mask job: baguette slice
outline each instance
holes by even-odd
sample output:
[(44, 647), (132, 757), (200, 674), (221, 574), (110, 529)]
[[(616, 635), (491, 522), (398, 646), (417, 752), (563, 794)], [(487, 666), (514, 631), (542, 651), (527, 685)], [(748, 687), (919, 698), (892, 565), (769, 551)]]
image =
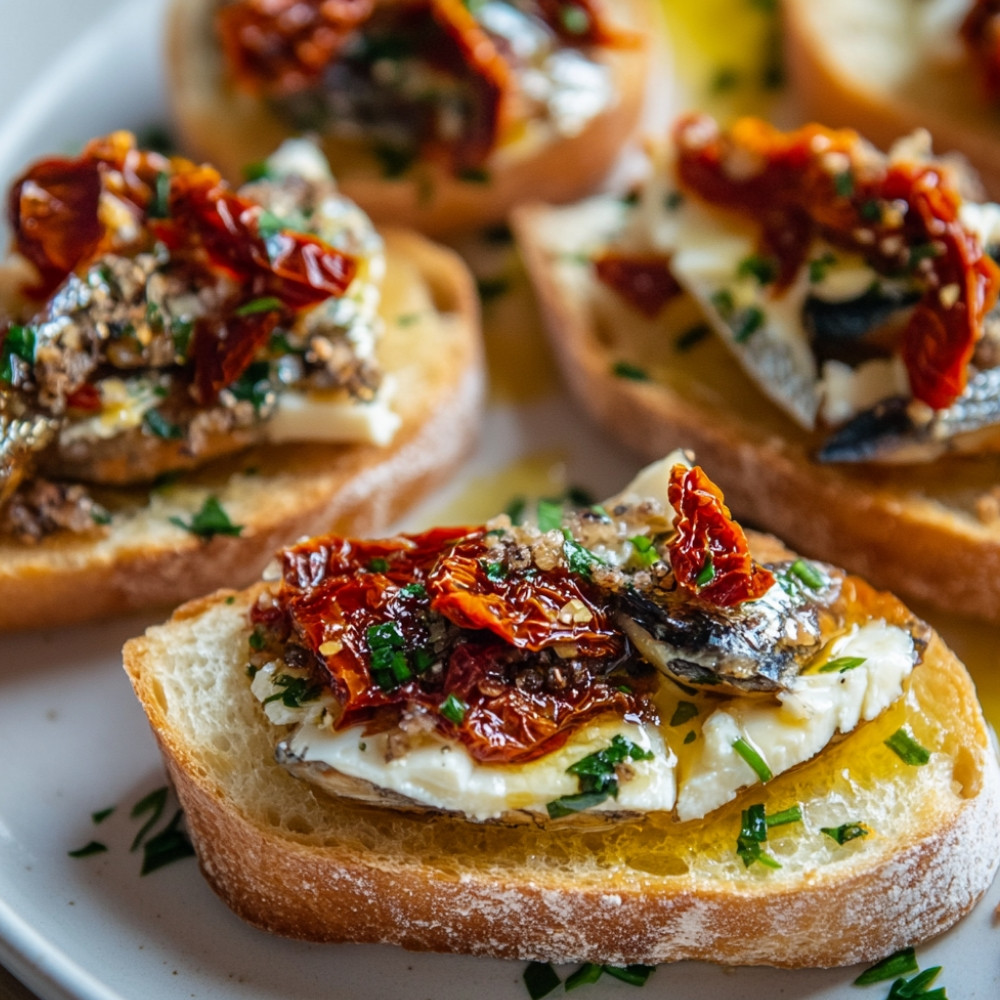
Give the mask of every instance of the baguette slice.
[[(791, 89), (806, 116), (832, 125), (854, 127), (876, 144), (886, 148), (897, 138), (917, 128), (927, 128), (940, 152), (960, 151), (976, 169), (992, 199), (1000, 196), (1000, 135), (997, 130), (998, 110), (985, 96), (976, 71), (967, 58), (956, 30), (970, 3), (955, 2), (916, 4), (901, 0), (867, 3), (863, 0), (789, 0), (783, 6), (786, 61)], [(928, 17), (936, 11), (941, 19), (937, 25)]]
[[(381, 529), (447, 478), (472, 445), (484, 391), (476, 290), (470, 274), (457, 255), (408, 230), (386, 230), (387, 270), (380, 313), (386, 323), (378, 359), (397, 385), (393, 406), (403, 421), (390, 445), (308, 443), (263, 445), (211, 465), (163, 489), (109, 492), (101, 497), (113, 517), (106, 534), (50, 536), (37, 546), (0, 540), (0, 631), (97, 619), (145, 607), (169, 606), (229, 582), (251, 583), (282, 542), (332, 528), (364, 532)], [(233, 523), (244, 526), (239, 536), (217, 535), (206, 541), (171, 522), (173, 516), (188, 524), (208, 496), (216, 496)]]
[[(513, 215), (515, 231), (538, 297), (561, 373), (580, 406), (597, 422), (648, 461), (676, 447), (691, 447), (712, 472), (738, 519), (780, 534), (786, 542), (809, 556), (843, 565), (876, 585), (947, 610), (1000, 622), (1000, 511), (996, 486), (1000, 479), (1000, 457), (944, 458), (923, 466), (821, 465), (812, 459), (821, 439), (797, 426), (745, 375), (723, 344), (710, 335), (685, 349), (684, 334), (705, 321), (690, 297), (675, 298), (655, 322), (646, 319), (592, 279), (590, 264), (579, 255), (614, 240), (623, 219), (614, 199), (607, 196), (565, 208), (526, 204)], [(650, 376), (640, 381), (614, 374), (622, 361)]]
[[(636, 132), (643, 108), (650, 65), (649, 55), (652, 14), (644, 0), (615, 0), (609, 6), (612, 23), (647, 35), (647, 45), (605, 50), (605, 61), (611, 72), (618, 98), (577, 133), (527, 150), (505, 152), (488, 163), (488, 182), (462, 181), (438, 164), (423, 162), (400, 178), (388, 178), (370, 143), (341, 141), (320, 135), (320, 143), (343, 193), (361, 206), (376, 223), (411, 226), (431, 235), (449, 235), (502, 221), (513, 206), (529, 197), (561, 202), (576, 199), (595, 189), (619, 158), (623, 147)], [(173, 0), (168, 9), (167, 38), (168, 95), (180, 146), (188, 155), (214, 163), (231, 181), (238, 182), (246, 165), (262, 160), (289, 135), (289, 128), (257, 98), (235, 92), (226, 82), (221, 56), (211, 25), (218, 4), (204, 0)]]
[[(262, 929), (305, 940), (395, 943), (411, 949), (482, 954), (510, 958), (626, 964), (698, 959), (719, 963), (825, 967), (872, 960), (941, 932), (969, 910), (992, 880), (1000, 849), (1000, 769), (969, 676), (935, 633), (895, 704), (805, 764), (784, 773), (698, 820), (682, 823), (659, 811), (607, 828), (484, 824), (441, 813), (404, 811), (326, 794), (292, 776), (274, 760), (274, 747), (284, 728), (270, 725), (247, 680), (248, 611), (265, 583), (242, 592), (222, 591), (182, 606), (169, 621), (126, 643), (123, 660), (180, 797), (203, 873), (214, 890), (239, 916)], [(742, 810), (761, 801), (770, 815), (799, 803), (804, 822), (770, 830), (767, 847), (782, 867), (745, 866), (735, 852)], [(904, 724), (932, 756), (925, 766), (906, 765), (883, 742)], [(839, 846), (820, 829), (843, 824), (845, 816), (868, 824), (872, 835)], [(750, 533), (753, 551), (774, 550), (774, 539)]]

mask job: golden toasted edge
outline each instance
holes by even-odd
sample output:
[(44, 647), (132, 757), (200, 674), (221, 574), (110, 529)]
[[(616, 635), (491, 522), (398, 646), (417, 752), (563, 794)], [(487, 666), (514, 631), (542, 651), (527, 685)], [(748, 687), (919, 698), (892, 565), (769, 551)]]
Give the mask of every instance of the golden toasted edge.
[[(941, 505), (909, 503), (891, 483), (896, 471), (884, 475), (861, 468), (814, 463), (803, 436), (779, 437), (740, 411), (738, 398), (731, 406), (693, 394), (682, 396), (660, 383), (635, 381), (613, 375), (613, 358), (599, 338), (588, 303), (567, 294), (559, 278), (555, 258), (545, 246), (542, 223), (551, 206), (524, 205), (512, 214), (513, 228), (535, 291), (562, 377), (577, 402), (592, 419), (644, 459), (651, 461), (677, 447), (690, 448), (722, 489), (728, 504), (741, 521), (778, 533), (790, 546), (809, 556), (841, 565), (883, 588), (943, 609), (1000, 623), (1000, 533), (976, 528)], [(623, 306), (620, 323), (629, 324), (629, 310)]]
[[(638, 127), (646, 95), (654, 21), (647, 0), (619, 0), (614, 12), (646, 39), (643, 45), (611, 52), (607, 58), (620, 97), (615, 105), (596, 116), (578, 135), (547, 144), (538, 153), (492, 168), (489, 183), (462, 182), (436, 165), (425, 164), (404, 179), (386, 179), (374, 157), (354, 151), (348, 159), (335, 141), (322, 141), (342, 191), (365, 209), (376, 222), (411, 227), (434, 236), (452, 235), (503, 220), (513, 206), (530, 197), (557, 202), (574, 200), (594, 189), (609, 172)], [(210, 18), (212, 4), (199, 0), (172, 0), (167, 17), (168, 96), (181, 149), (189, 155), (215, 163), (232, 182), (240, 181), (244, 167), (267, 156), (289, 135), (286, 128), (257, 100), (231, 92), (224, 86), (218, 49), (211, 43)]]
[[(962, 704), (963, 778), (967, 793), (946, 811), (931, 809), (932, 819), (880, 838), (878, 849), (863, 864), (809, 871), (777, 888), (769, 879), (680, 876), (621, 878), (611, 869), (600, 884), (575, 882), (573, 874), (488, 858), (489, 865), (434, 867), (399, 843), (368, 851), (329, 836), (320, 843), (285, 835), (268, 818), (267, 807), (232, 801), (221, 786), (212, 757), (197, 754), (173, 724), (158, 674), (173, 669), (190, 644), (202, 644), (246, 630), (241, 619), (258, 590), (237, 594), (227, 591), (181, 607), (169, 623), (125, 644), (124, 666), (146, 711), (184, 810), (203, 874), (217, 894), (242, 918), (264, 930), (304, 940), (392, 943), (416, 950), (485, 954), (504, 958), (650, 964), (689, 959), (725, 964), (826, 967), (871, 961), (944, 931), (971, 908), (992, 881), (1000, 851), (1000, 767), (966, 670), (935, 635), (918, 670), (935, 674), (923, 711), (935, 711), (934, 690)], [(229, 602), (229, 625), (201, 623)], [(337, 824), (337, 803), (331, 799), (327, 815)], [(315, 793), (303, 782), (300, 795), (310, 799)], [(219, 668), (242, 671), (240, 663)]]
[[(827, 0), (787, 0), (782, 6), (785, 61), (791, 90), (806, 117), (830, 126), (855, 128), (883, 149), (915, 129), (927, 129), (933, 137), (936, 151), (942, 153), (956, 151), (964, 155), (980, 175), (991, 197), (1000, 198), (1000, 135), (997, 131), (996, 110), (987, 104), (978, 89), (976, 79), (930, 66), (918, 67), (923, 86), (934, 91), (934, 101), (914, 100), (907, 87), (893, 88), (877, 76), (860, 69), (851, 62), (850, 46), (830, 45), (830, 21), (840, 15), (841, 5)], [(885, 38), (886, 47), (900, 43), (895, 39)], [(857, 30), (864, 33), (866, 25), (858, 24)]]
[(242, 462), (259, 462), (262, 470), (233, 488), (244, 529), (239, 537), (217, 535), (207, 542), (160, 521), (113, 523), (108, 537), (87, 539), (53, 536), (35, 547), (0, 541), (0, 631), (51, 626), (115, 616), (136, 609), (170, 605), (229, 583), (240, 587), (256, 579), (282, 542), (332, 529), (359, 534), (381, 530), (447, 479), (472, 447), (483, 402), (484, 382), (478, 299), (472, 277), (457, 254), (407, 230), (385, 230), (389, 268), (413, 268), (413, 279), (425, 283), (443, 318), (440, 323), (416, 329), (389, 322), (379, 352), (386, 370), (398, 380), (398, 405), (403, 424), (389, 446), (316, 444), (257, 448)]

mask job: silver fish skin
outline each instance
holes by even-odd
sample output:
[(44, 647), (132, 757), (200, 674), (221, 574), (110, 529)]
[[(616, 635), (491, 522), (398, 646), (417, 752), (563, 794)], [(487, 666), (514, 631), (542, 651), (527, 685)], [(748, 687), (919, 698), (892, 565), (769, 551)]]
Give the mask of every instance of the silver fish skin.
[(683, 684), (744, 693), (772, 693), (787, 688), (811, 658), (821, 650), (829, 634), (830, 619), (840, 617), (834, 606), (841, 593), (842, 576), (831, 568), (822, 568), (823, 584), (814, 589), (803, 584), (790, 572), (792, 562), (768, 565), (780, 581), (758, 599), (730, 607), (718, 607), (678, 590), (641, 592), (629, 589), (618, 595), (617, 621), (640, 655), (667, 676)]
[(873, 462), (890, 464), (925, 463), (950, 454), (982, 454), (1000, 451), (1000, 367), (977, 371), (969, 380), (961, 396), (948, 408), (936, 411), (904, 397), (890, 398), (859, 414), (829, 436), (817, 453), (819, 461), (849, 463)]

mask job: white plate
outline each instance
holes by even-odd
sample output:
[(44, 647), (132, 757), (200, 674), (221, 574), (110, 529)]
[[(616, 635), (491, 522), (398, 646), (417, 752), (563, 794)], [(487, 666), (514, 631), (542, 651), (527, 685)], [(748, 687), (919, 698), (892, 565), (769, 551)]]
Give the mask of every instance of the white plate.
[[(460, 957), (422, 956), (383, 946), (310, 946), (269, 937), (242, 924), (212, 895), (190, 859), (140, 878), (140, 856), (128, 849), (139, 824), (128, 816), (132, 805), (165, 782), (158, 755), (120, 665), (120, 645), (151, 619), (138, 617), (113, 624), (0, 639), (0, 959), (44, 1000), (164, 1000), (187, 996), (204, 1000), (404, 1000), (527, 1000), (522, 964)], [(112, 6), (100, 0), (0, 0), (0, 108), (0, 183), (5, 184), (39, 153), (73, 148), (91, 136), (121, 127), (140, 129), (164, 118), (159, 43), (162, 0), (137, 0)], [(488, 473), (532, 454), (561, 465), (558, 474), (601, 495), (624, 483), (635, 467), (614, 445), (587, 428), (561, 394), (555, 391), (526, 404), (493, 404), (479, 452), (452, 489), (409, 519), (411, 526), (433, 520), (450, 498), (473, 495)], [(850, 985), (857, 970), (782, 972), (760, 969), (728, 970), (684, 962), (658, 969), (642, 991), (607, 978), (585, 988), (580, 1000), (618, 997), (789, 1000), (882, 1000), (885, 985), (860, 990)], [(981, 905), (953, 931), (918, 952), (921, 967), (943, 964), (942, 979), (957, 1000), (992, 1000), (998, 995), (1000, 932), (992, 925), (992, 911), (1000, 900), (1000, 882)], [(106, 844), (108, 852), (79, 860), (67, 854), (95, 838)], [(118, 808), (98, 826), (90, 815), (111, 805)]]

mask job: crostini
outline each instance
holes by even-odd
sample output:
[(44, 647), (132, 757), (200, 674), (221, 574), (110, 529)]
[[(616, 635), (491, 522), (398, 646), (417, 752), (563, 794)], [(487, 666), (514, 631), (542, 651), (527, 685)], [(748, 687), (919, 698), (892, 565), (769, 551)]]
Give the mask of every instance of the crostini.
[(577, 399), (592, 415), (646, 457), (687, 442), (710, 462), (735, 511), (754, 525), (777, 531), (801, 552), (837, 562), (896, 592), (956, 611), (1000, 621), (1000, 509), (998, 503), (1000, 392), (997, 341), (1000, 272), (991, 255), (1000, 244), (1000, 208), (967, 196), (975, 181), (953, 162), (932, 157), (923, 134), (901, 141), (884, 155), (851, 131), (809, 126), (785, 134), (757, 119), (742, 119), (725, 132), (705, 115), (690, 115), (676, 123), (669, 152), (630, 197), (602, 197), (571, 207), (526, 206), (515, 214), (515, 228), (538, 293), (559, 362)]
[(256, 180), (236, 191), (213, 168), (139, 149), (128, 132), (91, 141), (79, 157), (44, 159), (30, 166), (11, 188), (8, 211), (13, 246), (0, 275), (0, 628), (51, 625), (177, 602), (237, 578), (250, 582), (282, 541), (342, 524), (369, 531), (385, 525), (448, 474), (471, 444), (483, 393), (477, 301), (473, 279), (456, 256), (408, 230), (377, 231), (365, 215), (338, 191), (318, 150), (304, 141), (287, 143), (263, 165)]
[(790, 87), (804, 115), (837, 126), (855, 127), (873, 141), (886, 147), (901, 135), (920, 127), (929, 130), (939, 151), (963, 154), (979, 173), (991, 198), (1000, 198), (1000, 142), (996, 126), (999, 76), (995, 41), (1000, 23), (1000, 8), (991, 0), (931, 0), (917, 4), (896, 0), (868, 3), (863, 0), (787, 0), (782, 6), (785, 57)]
[(172, 0), (168, 15), (168, 91), (181, 149), (214, 162), (233, 181), (289, 135), (316, 134), (344, 191), (380, 223), (412, 226), (432, 235), (448, 235), (501, 221), (512, 206), (529, 195), (559, 202), (581, 197), (602, 181), (639, 125), (648, 80), (651, 8), (642, 0), (495, 0), (471, 5), (455, 0), (360, 0), (342, 4), (237, 0)]
[(246, 591), (222, 591), (182, 606), (168, 622), (125, 644), (124, 663), (176, 786), (204, 875), (221, 898), (247, 921), (272, 932), (311, 940), (395, 943), (413, 949), (619, 965), (693, 959), (729, 964), (828, 966), (872, 960), (943, 930), (967, 912), (992, 879), (1000, 854), (1000, 769), (969, 676), (936, 634), (893, 597), (828, 564), (803, 560), (771, 537), (742, 531), (705, 472), (679, 452), (646, 469), (618, 496), (582, 510), (539, 503), (536, 520), (515, 524), (506, 513), (487, 523), (369, 541), (325, 536), (286, 547), (274, 572)]

